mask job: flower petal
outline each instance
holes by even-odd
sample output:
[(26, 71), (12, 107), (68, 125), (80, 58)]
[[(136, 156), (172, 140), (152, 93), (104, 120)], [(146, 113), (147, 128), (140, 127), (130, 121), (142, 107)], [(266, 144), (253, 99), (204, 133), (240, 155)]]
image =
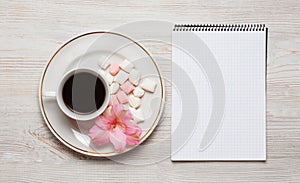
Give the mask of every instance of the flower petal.
[(121, 114), (124, 109), (123, 105), (121, 104), (116, 104), (112, 106), (112, 110), (111, 111), (112, 115), (117, 117)]
[(109, 132), (110, 135), (109, 136), (110, 141), (113, 145), (114, 147), (117, 151), (121, 151), (125, 149), (126, 145), (126, 136), (123, 132), (121, 128), (118, 125), (117, 127)]
[(96, 125), (103, 129), (103, 130), (107, 130), (111, 128), (111, 123), (114, 119), (114, 117), (112, 116), (106, 116), (102, 115), (98, 117), (97, 116), (96, 122), (95, 120)]
[(134, 134), (135, 135), (139, 137), (141, 135), (142, 131), (140, 127), (135, 123), (131, 122), (128, 122), (124, 125), (126, 125), (125, 132), (125, 134), (130, 135)]
[(112, 108), (111, 113), (121, 121), (124, 123), (131, 121), (132, 117), (132, 115), (130, 111), (128, 110), (124, 110), (124, 106), (121, 104), (116, 104), (118, 105), (114, 105)]
[(126, 140), (127, 144), (133, 146), (133, 145), (137, 145), (139, 143), (139, 139), (133, 136), (128, 135)]
[(128, 110), (123, 110), (118, 117), (119, 119), (120, 120), (124, 123), (130, 122), (132, 119), (132, 115), (130, 111)]
[(99, 127), (96, 125), (94, 125), (89, 131), (88, 135), (91, 139), (94, 144), (97, 145), (101, 145), (105, 144), (109, 142), (109, 137), (107, 132), (103, 130)]

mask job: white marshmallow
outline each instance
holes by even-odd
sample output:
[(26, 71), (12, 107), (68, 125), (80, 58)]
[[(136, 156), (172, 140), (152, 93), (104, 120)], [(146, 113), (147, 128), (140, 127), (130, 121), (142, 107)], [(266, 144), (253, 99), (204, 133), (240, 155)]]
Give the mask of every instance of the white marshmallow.
[(128, 101), (130, 106), (134, 108), (138, 108), (141, 104), (141, 99), (137, 97), (136, 97), (133, 95), (129, 95)]
[(99, 71), (101, 75), (105, 76), (106, 74), (105, 70), (100, 69), (102, 70)]
[(99, 59), (98, 64), (103, 70), (105, 70), (111, 65), (106, 61), (104, 61), (100, 60)]
[(143, 122), (145, 119), (143, 112), (141, 109), (136, 109), (129, 107), (131, 108), (129, 108), (132, 114), (133, 122), (138, 123)]
[(145, 94), (145, 92), (142, 88), (138, 87), (136, 87), (133, 92), (133, 95), (137, 97), (141, 97), (140, 98)]
[(129, 108), (128, 104), (123, 104), (123, 109), (125, 110), (129, 110)]
[(110, 73), (106, 73), (105, 77), (107, 81), (109, 84), (110, 85), (111, 85), (114, 79), (114, 78)]
[(113, 94), (117, 93), (117, 92), (119, 89), (119, 84), (115, 82), (113, 82), (110, 87), (111, 91), (110, 93)]
[(129, 73), (134, 67), (134, 65), (126, 59), (118, 66), (122, 67), (120, 68)]
[(115, 75), (114, 81), (120, 84), (122, 84), (127, 80), (129, 75), (125, 72), (122, 70), (120, 70), (116, 76)]
[(110, 116), (111, 114), (111, 108), (112, 108), (110, 105), (109, 108), (108, 106), (102, 114), (105, 116)]
[(155, 91), (157, 83), (154, 81), (148, 78), (145, 78), (140, 85), (143, 89), (149, 92), (153, 92), (152, 93)]
[(135, 69), (134, 69), (130, 72), (129, 77), (129, 81), (136, 86), (138, 85), (140, 78), (140, 73)]

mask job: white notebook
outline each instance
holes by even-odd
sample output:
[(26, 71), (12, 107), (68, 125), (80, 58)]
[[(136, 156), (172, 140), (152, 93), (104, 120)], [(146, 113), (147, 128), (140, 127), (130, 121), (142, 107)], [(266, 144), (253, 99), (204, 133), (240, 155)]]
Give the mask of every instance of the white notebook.
[(266, 64), (267, 42), (267, 29), (264, 25), (258, 24), (252, 25), (176, 25), (172, 33), (172, 144), (172, 152), (171, 159), (175, 161), (266, 161)]

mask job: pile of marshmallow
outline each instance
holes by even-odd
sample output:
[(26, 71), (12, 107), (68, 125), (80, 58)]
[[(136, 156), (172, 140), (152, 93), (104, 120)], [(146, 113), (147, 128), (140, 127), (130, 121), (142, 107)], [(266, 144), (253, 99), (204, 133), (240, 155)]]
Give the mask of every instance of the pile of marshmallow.
[(137, 123), (142, 122), (145, 120), (143, 112), (140, 107), (142, 103), (141, 100), (145, 93), (146, 92), (150, 93), (154, 93), (156, 88), (157, 83), (154, 81), (148, 78), (141, 79), (140, 71), (136, 70), (134, 64), (125, 59), (124, 61), (119, 64), (115, 63), (99, 62), (99, 66), (102, 68), (102, 73), (105, 77), (110, 87), (110, 92), (111, 96), (110, 101), (110, 106), (116, 104), (124, 104), (131, 112), (133, 117), (133, 121)]

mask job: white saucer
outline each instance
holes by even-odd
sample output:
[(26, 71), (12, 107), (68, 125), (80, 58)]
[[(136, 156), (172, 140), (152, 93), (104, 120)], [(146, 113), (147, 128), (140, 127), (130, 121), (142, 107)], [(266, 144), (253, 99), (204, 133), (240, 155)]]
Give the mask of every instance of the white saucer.
[(157, 82), (157, 87), (154, 94), (146, 93), (142, 100), (141, 108), (146, 115), (146, 120), (139, 124), (143, 131), (140, 142), (141, 144), (151, 134), (157, 125), (163, 111), (165, 92), (164, 86), (161, 74), (156, 63), (147, 51), (139, 44), (127, 37), (120, 34), (107, 32), (91, 32), (76, 37), (64, 44), (53, 56), (46, 66), (42, 75), (40, 83), (39, 94), (40, 108), (45, 121), (51, 132), (64, 144), (68, 147), (78, 152), (86, 155), (103, 157), (107, 156), (111, 156), (126, 152), (135, 147), (128, 147), (122, 152), (116, 152), (111, 144), (98, 147), (93, 146), (87, 134), (89, 129), (94, 125), (94, 121), (76, 121), (69, 118), (60, 110), (55, 99), (45, 98), (42, 97), (42, 92), (51, 91), (56, 91), (57, 85), (63, 74), (75, 67), (88, 67), (100, 71), (100, 68), (97, 63), (101, 60), (111, 62), (118, 63), (126, 59), (133, 62), (136, 68), (141, 74), (142, 78), (148, 77)]

